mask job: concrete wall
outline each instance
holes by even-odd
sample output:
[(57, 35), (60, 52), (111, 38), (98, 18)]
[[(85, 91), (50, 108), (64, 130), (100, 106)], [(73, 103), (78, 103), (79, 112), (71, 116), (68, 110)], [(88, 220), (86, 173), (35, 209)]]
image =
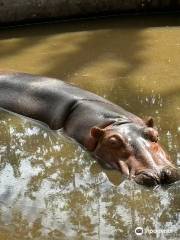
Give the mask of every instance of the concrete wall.
[(127, 13), (159, 11), (173, 11), (180, 10), (180, 0), (0, 0), (0, 24), (28, 22), (32, 22), (33, 21), (38, 22), (43, 20), (58, 19), (74, 18), (79, 17), (85, 17), (116, 14)]

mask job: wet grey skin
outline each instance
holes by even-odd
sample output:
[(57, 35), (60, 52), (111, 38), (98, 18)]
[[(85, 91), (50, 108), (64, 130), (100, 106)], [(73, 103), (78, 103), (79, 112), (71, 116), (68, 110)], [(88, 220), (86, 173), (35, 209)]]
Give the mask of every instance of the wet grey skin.
[(122, 173), (130, 178), (135, 180), (138, 184), (142, 184), (148, 186), (153, 186), (159, 184), (168, 184), (179, 180), (179, 172), (171, 162), (168, 156), (158, 142), (158, 133), (154, 126), (152, 117), (145, 121), (132, 113), (125, 110), (119, 106), (95, 94), (66, 83), (61, 80), (21, 73), (6, 73), (0, 72), (0, 107), (16, 113), (45, 123), (53, 130), (62, 129), (65, 134), (78, 142), (97, 159), (109, 166), (118, 170)]

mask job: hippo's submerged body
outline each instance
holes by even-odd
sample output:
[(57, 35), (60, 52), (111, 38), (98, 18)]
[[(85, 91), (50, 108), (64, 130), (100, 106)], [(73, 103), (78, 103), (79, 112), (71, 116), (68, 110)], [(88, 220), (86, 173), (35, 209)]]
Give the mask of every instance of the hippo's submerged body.
[(135, 121), (144, 124), (144, 122), (139, 118), (116, 105), (101, 97), (72, 85), (66, 83), (60, 80), (43, 77), (39, 77), (22, 73), (15, 73), (17, 74), (0, 75), (0, 107), (4, 108), (8, 110), (46, 123), (51, 129), (56, 130), (63, 128), (68, 135), (76, 139), (79, 143), (84, 144), (90, 129), (94, 126), (105, 127), (113, 123), (123, 123), (131, 121)]
[(58, 80), (44, 77), (34, 76), (29, 74), (19, 73), (0, 73), (0, 107), (46, 123), (51, 129), (56, 130), (62, 128), (67, 135), (73, 138), (77, 141), (93, 154), (94, 157), (114, 168), (118, 169), (123, 173), (135, 179), (139, 184), (153, 185), (161, 183), (168, 183), (176, 181), (179, 177), (177, 170), (173, 167), (165, 153), (158, 143), (158, 133), (153, 127), (153, 123), (152, 119), (145, 123), (145, 122), (133, 114), (126, 111), (120, 107), (94, 94)]

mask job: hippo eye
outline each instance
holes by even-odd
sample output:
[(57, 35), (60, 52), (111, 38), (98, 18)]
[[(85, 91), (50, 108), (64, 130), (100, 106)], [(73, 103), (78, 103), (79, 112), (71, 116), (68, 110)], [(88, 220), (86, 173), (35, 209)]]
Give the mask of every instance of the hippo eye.
[(145, 138), (153, 142), (157, 142), (159, 138), (158, 133), (155, 129), (151, 128), (147, 128), (144, 130), (144, 134)]
[(113, 136), (108, 139), (108, 143), (113, 147), (118, 147), (122, 146), (124, 142), (123, 141), (120, 137), (114, 136)]

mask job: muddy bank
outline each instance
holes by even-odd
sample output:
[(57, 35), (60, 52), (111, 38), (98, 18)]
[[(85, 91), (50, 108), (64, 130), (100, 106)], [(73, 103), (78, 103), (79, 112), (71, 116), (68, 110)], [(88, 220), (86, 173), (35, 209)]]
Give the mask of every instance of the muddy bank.
[(38, 22), (48, 20), (64, 19), (75, 18), (82, 18), (87, 17), (98, 16), (117, 15), (127, 13), (142, 13), (161, 12), (165, 12), (180, 11), (180, 0), (168, 0), (164, 1), (158, 0), (102, 0), (95, 1), (89, 0), (52, 0), (54, 1), (46, 0), (31, 0), (27, 1), (21, 0), (0, 0), (0, 25), (9, 24), (23, 23), (34, 22)]

